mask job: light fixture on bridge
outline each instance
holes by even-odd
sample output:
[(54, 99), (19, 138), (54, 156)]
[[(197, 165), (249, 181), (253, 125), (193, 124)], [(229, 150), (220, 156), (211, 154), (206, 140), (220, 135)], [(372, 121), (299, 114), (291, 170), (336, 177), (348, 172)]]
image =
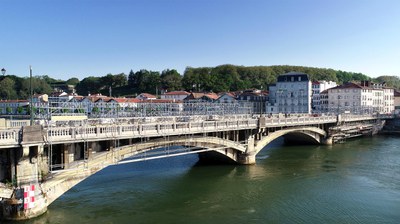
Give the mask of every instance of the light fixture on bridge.
[(2, 75), (4, 76), (6, 72), (6, 70), (7, 69), (3, 68), (1, 70)]

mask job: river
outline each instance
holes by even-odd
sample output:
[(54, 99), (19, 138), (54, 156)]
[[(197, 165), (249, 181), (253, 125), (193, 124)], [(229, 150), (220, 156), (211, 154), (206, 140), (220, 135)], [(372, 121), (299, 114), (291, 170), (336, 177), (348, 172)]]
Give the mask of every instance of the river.
[(218, 166), (197, 166), (197, 155), (192, 155), (133, 163), (109, 167), (92, 176), (73, 188), (49, 206), (47, 213), (35, 219), (17, 223), (52, 224), (105, 223), (109, 224), (134, 223), (400, 223), (400, 138), (392, 136), (375, 136), (349, 140), (343, 144), (338, 144), (331, 146), (286, 146), (280, 138), (267, 146), (257, 157), (257, 164), (249, 166), (222, 165)]

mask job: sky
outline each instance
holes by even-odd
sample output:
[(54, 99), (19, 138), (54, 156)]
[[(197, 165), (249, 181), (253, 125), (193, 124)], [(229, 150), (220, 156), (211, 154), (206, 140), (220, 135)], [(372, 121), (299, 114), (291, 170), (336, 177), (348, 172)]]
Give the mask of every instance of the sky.
[(247, 66), (292, 65), (328, 68), (353, 72), (360, 72), (372, 77), (385, 75), (400, 76), (400, 1), (396, 0), (0, 0), (0, 68), (5, 68), (8, 75), (29, 76), (29, 66), (32, 65), (34, 75), (45, 75), (64, 80), (74, 77), (81, 79), (90, 76), (103, 76), (109, 73), (115, 74), (144, 69), (156, 71), (175, 69), (182, 74), (186, 67), (209, 67), (225, 64), (230, 64)]

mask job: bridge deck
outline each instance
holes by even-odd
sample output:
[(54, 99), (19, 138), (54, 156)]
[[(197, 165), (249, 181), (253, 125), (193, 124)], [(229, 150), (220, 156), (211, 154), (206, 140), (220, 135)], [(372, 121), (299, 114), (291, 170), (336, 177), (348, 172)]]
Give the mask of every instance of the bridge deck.
[(63, 127), (43, 126), (42, 134), (43, 138), (36, 140), (40, 143), (24, 142), (21, 134), (21, 129), (0, 130), (0, 148), (5, 148), (16, 147), (21, 144), (55, 144), (73, 142), (94, 141), (111, 139), (140, 138), (162, 136), (167, 136), (204, 133), (210, 132), (240, 130), (270, 127), (287, 127), (305, 125), (327, 124), (329, 123), (361, 121), (378, 119), (377, 115), (350, 115), (342, 116), (339, 121), (337, 116), (324, 116), (314, 117), (310, 116), (290, 117), (261, 117), (256, 116), (240, 115), (234, 116), (230, 115), (225, 117), (219, 115), (218, 120), (208, 120), (204, 117), (183, 118), (171, 117), (166, 117), (147, 119), (146, 118), (138, 119), (132, 124), (126, 122), (122, 123), (87, 125), (68, 127)]

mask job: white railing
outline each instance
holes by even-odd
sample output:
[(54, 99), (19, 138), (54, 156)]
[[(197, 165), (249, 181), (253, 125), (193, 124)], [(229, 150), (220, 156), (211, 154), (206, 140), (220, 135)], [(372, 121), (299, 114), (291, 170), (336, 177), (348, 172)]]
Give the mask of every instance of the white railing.
[(18, 130), (0, 130), (0, 146), (7, 145), (13, 145), (18, 144), (19, 140), (18, 142), (19, 137)]
[[(184, 134), (195, 134), (209, 132), (236, 130), (253, 129), (258, 128), (260, 117), (255, 117), (240, 115), (230, 115), (225, 117), (220, 116), (218, 120), (209, 120), (205, 117), (196, 117), (196, 119), (189, 118), (187, 121), (176, 121), (177, 119), (173, 117), (170, 119), (163, 118), (164, 121), (154, 118), (151, 120), (143, 120), (140, 122), (131, 122), (97, 125), (87, 125), (76, 127), (45, 127), (45, 141), (55, 143), (59, 143), (71, 141), (94, 140), (105, 139), (113, 139), (143, 137), (168, 136)], [(307, 116), (292, 116), (286, 117), (273, 116), (269, 117), (264, 117), (265, 121), (264, 127), (286, 127), (304, 125), (331, 123), (337, 122), (338, 116), (321, 116), (317, 117)], [(4, 145), (18, 144), (19, 140), (18, 131), (12, 130), (2, 130), (0, 133), (0, 146)], [(376, 119), (376, 116), (366, 115), (345, 115), (340, 118), (344, 121), (355, 121), (371, 119)]]

